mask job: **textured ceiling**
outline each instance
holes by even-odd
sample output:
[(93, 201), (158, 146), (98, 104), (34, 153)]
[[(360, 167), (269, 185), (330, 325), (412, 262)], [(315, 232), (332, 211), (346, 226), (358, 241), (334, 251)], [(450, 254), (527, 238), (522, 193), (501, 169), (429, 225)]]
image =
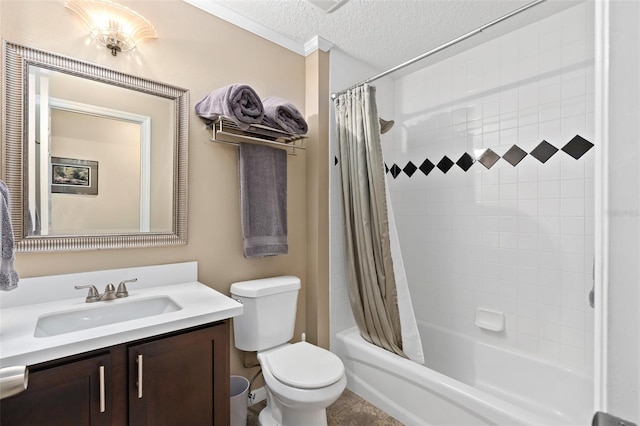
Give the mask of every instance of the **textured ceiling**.
[[(288, 42), (284, 44), (293, 50), (318, 36), (326, 40), (346, 53), (381, 71), (394, 67), (527, 4), (531, 0), (349, 0), (331, 13), (327, 13), (303, 0), (185, 0), (211, 13), (248, 29), (262, 26)], [(548, 0), (525, 12), (501, 23), (466, 42), (468, 46), (506, 32), (575, 4), (580, 1)], [(228, 18), (240, 15), (241, 21)], [(449, 53), (457, 51), (452, 48)]]

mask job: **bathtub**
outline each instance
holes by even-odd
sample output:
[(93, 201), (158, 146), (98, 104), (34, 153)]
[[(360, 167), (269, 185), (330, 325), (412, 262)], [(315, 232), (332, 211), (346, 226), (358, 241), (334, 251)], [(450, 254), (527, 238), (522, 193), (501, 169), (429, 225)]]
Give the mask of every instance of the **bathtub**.
[(343, 360), (347, 372), (348, 388), (407, 425), (502, 425), (528, 425), (533, 426), (556, 425), (590, 425), (593, 414), (592, 404), (593, 382), (588, 375), (520, 353), (477, 342), (463, 335), (424, 323), (419, 323), (426, 361), (425, 366), (407, 360), (366, 342), (355, 328), (337, 333), (335, 351)]

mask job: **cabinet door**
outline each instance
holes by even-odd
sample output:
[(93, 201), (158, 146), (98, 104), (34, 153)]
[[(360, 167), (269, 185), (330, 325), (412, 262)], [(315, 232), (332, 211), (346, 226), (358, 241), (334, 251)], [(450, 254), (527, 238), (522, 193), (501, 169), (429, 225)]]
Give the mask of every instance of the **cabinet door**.
[(109, 396), (111, 391), (111, 359), (109, 354), (50, 367), (29, 374), (27, 391), (0, 401), (0, 425), (5, 426), (33, 426), (37, 425), (58, 426), (99, 426), (111, 424), (111, 409)]
[(229, 336), (228, 321), (218, 325), (136, 345), (129, 347), (129, 426), (168, 426), (185, 425), (194, 426), (229, 425), (229, 359), (228, 346)]

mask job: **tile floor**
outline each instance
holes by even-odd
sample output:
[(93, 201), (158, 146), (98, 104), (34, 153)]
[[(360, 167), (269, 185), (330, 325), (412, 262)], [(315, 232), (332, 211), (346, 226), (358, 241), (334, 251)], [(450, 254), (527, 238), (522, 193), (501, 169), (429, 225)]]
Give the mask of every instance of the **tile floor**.
[[(403, 426), (400, 422), (381, 410), (366, 401), (354, 393), (346, 389), (338, 400), (333, 404), (327, 408), (328, 426)], [(265, 401), (248, 408), (247, 419), (247, 426), (258, 426), (258, 415), (260, 411), (265, 405)]]

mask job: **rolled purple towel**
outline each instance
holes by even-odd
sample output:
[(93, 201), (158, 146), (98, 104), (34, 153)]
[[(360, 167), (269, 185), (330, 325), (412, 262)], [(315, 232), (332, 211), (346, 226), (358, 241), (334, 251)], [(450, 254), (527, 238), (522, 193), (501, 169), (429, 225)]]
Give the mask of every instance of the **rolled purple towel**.
[(213, 91), (195, 105), (195, 111), (203, 120), (209, 124), (221, 116), (227, 117), (234, 121), (240, 128), (244, 130), (248, 129), (251, 124), (258, 124), (262, 123), (264, 112), (264, 108), (262, 102), (257, 94), (250, 86), (243, 84), (232, 84), (217, 89)]
[(270, 127), (283, 130), (290, 134), (306, 134), (308, 130), (308, 126), (303, 116), (295, 106), (287, 100), (274, 96), (270, 96), (262, 100), (264, 108), (264, 115), (263, 124)]

